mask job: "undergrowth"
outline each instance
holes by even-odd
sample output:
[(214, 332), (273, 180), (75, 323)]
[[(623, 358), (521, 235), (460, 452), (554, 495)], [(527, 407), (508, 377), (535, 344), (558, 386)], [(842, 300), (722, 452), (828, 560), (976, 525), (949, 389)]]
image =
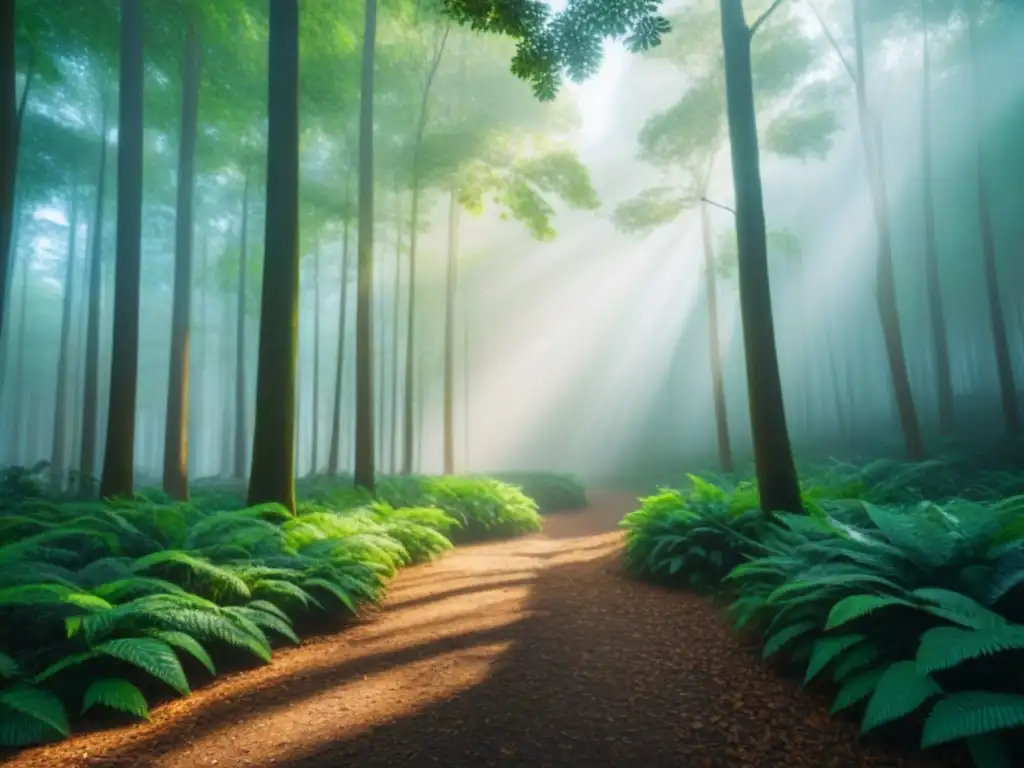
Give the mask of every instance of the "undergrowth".
[(321, 619), (350, 615), (383, 599), (389, 579), (403, 566), (432, 559), (458, 541), (526, 533), (541, 528), (536, 503), (516, 487), (488, 478), (394, 478), (383, 481), (375, 497), (323, 477), (303, 481), (296, 515), (274, 503), (246, 508), (238, 488), (213, 482), (198, 483), (190, 503), (173, 503), (157, 490), (143, 490), (135, 499), (95, 502), (70, 500), (48, 491), (43, 464), (32, 468), (8, 468), (0, 479), (0, 746), (16, 747), (56, 740), (70, 734), (70, 716), (100, 707), (147, 719), (152, 700), (171, 695), (188, 695), (192, 685), (244, 657), (266, 664), (278, 643), (299, 643), (299, 631)]
[[(621, 522), (626, 534), (625, 567), (633, 576), (713, 593), (728, 600), (737, 628), (759, 636), (765, 658), (773, 657), (799, 670), (805, 682), (835, 686), (833, 712), (858, 713), (864, 735), (890, 728), (918, 729), (921, 749), (963, 740), (978, 768), (1002, 768), (1022, 764), (1021, 742), (1024, 726), (1024, 528), (1024, 476), (994, 472), (967, 479), (942, 462), (907, 464), (880, 462), (861, 469), (835, 464), (801, 489), (807, 515), (777, 514), (769, 517), (758, 511), (756, 487), (752, 483), (716, 484), (695, 476), (686, 490), (660, 490)], [(958, 498), (953, 480), (959, 475), (964, 494)]]

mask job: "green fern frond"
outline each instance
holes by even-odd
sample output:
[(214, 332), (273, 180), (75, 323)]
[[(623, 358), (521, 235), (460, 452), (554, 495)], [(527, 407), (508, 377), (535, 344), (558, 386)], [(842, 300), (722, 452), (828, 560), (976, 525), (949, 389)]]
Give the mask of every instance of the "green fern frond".
[(140, 690), (130, 682), (121, 678), (102, 678), (91, 683), (84, 693), (81, 712), (84, 713), (97, 704), (121, 711), (149, 721), (148, 706), (144, 696)]
[(913, 596), (927, 601), (923, 608), (932, 614), (969, 628), (980, 629), (995, 627), (1006, 624), (1006, 620), (1001, 616), (986, 608), (976, 601), (965, 595), (950, 590), (935, 588), (923, 588), (912, 591)]
[(860, 594), (846, 597), (835, 604), (830, 611), (826, 624), (826, 630), (830, 630), (848, 622), (865, 616), (882, 608), (898, 605), (909, 606), (914, 604), (900, 598), (878, 595)]
[(986, 691), (965, 691), (948, 695), (936, 704), (925, 723), (922, 738), (922, 749), (959, 739), (972, 738), (1008, 729), (1024, 727), (1024, 695)]
[(845, 651), (864, 641), (867, 637), (861, 633), (844, 635), (823, 637), (815, 642), (804, 678), (805, 685), (815, 677), (831, 662), (838, 657)]
[(169, 570), (180, 569), (187, 574), (185, 586), (195, 591), (195, 587), (208, 591), (211, 599), (246, 600), (250, 599), (250, 591), (244, 580), (230, 570), (218, 566), (207, 560), (180, 550), (163, 550), (138, 559), (130, 566), (137, 574), (153, 570)]
[(0, 689), (0, 745), (10, 747), (21, 747), (54, 740), (59, 737), (67, 737), (71, 733), (66, 712), (59, 698), (51, 692), (42, 688), (27, 684), (20, 684)]
[(880, 656), (879, 646), (872, 644), (861, 644), (852, 650), (836, 663), (833, 675), (833, 682), (842, 683), (852, 674), (874, 663)]
[(144, 631), (145, 636), (152, 637), (189, 654), (203, 665), (213, 676), (217, 673), (212, 659), (200, 642), (190, 635), (180, 631), (172, 630), (151, 630)]
[(1024, 649), (1024, 626), (1008, 624), (976, 630), (951, 627), (939, 627), (928, 630), (922, 635), (916, 659), (917, 668), (923, 675), (955, 667), (967, 661), (1008, 651)]
[(270, 630), (286, 638), (296, 645), (300, 644), (300, 640), (292, 628), (289, 622), (278, 617), (252, 607), (251, 606), (241, 607), (230, 607), (223, 609), (226, 613), (240, 617), (247, 620), (262, 630)]
[(813, 621), (801, 621), (790, 625), (772, 635), (766, 643), (762, 653), (762, 658), (767, 658), (779, 651), (786, 645), (793, 640), (817, 628), (819, 623)]
[(165, 683), (183, 695), (190, 695), (190, 689), (183, 670), (178, 659), (170, 645), (160, 640), (150, 637), (140, 638), (115, 638), (99, 644), (94, 650), (125, 662), (141, 669)]
[(942, 694), (942, 689), (931, 677), (918, 671), (914, 661), (901, 661), (890, 665), (884, 672), (878, 681), (865, 712), (861, 727), (861, 734), (910, 714), (931, 698)]
[(356, 614), (358, 611), (356, 603), (352, 596), (340, 585), (327, 579), (321, 578), (313, 578), (307, 580), (302, 583), (302, 587), (308, 591), (311, 589), (319, 589), (328, 593), (333, 596), (347, 607), (351, 613)]

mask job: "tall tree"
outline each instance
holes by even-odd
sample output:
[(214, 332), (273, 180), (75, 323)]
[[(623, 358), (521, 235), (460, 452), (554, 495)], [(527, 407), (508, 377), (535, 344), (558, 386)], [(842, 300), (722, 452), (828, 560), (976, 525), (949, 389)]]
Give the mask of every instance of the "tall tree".
[(7, 281), (8, 277), (14, 216), (14, 191), (17, 161), (17, 138), (16, 133), (17, 115), (15, 33), (16, 27), (15, 0), (0, 0), (0, 339), (3, 338), (4, 319), (6, 314)]
[(57, 489), (63, 488), (67, 469), (67, 459), (66, 452), (68, 445), (67, 429), (69, 418), (68, 409), (70, 352), (71, 318), (74, 305), (76, 268), (75, 267), (78, 230), (79, 187), (76, 180), (71, 191), (70, 211), (68, 229), (67, 261), (63, 283), (63, 295), (60, 333), (58, 345), (58, 359), (55, 390), (54, 423), (51, 457), (51, 483)]
[(373, 380), (373, 336), (372, 319), (373, 298), (374, 158), (374, 111), (373, 106), (375, 49), (377, 25), (377, 0), (365, 0), (365, 9), (362, 53), (359, 128), (357, 268), (356, 369), (355, 483), (371, 492), (375, 489), (374, 405)]
[(189, 495), (188, 482), (188, 435), (190, 344), (192, 284), (192, 258), (195, 175), (194, 171), (197, 133), (200, 63), (200, 44), (194, 19), (187, 26), (183, 63), (181, 115), (177, 183), (174, 282), (169, 378), (166, 412), (163, 470), (163, 489), (172, 499), (187, 500)]
[(256, 418), (248, 496), (248, 503), (278, 502), (290, 510), (295, 511), (295, 478), (294, 473), (297, 351), (298, 347), (299, 261), (298, 171), (299, 167), (299, 0), (271, 0), (269, 21), (267, 193), (264, 261), (256, 400)]
[(113, 339), (106, 447), (100, 489), (101, 497), (130, 496), (133, 491), (138, 359), (142, 214), (143, 150), (143, 91), (144, 71), (141, 0), (121, 0), (121, 47), (118, 142), (118, 197)]

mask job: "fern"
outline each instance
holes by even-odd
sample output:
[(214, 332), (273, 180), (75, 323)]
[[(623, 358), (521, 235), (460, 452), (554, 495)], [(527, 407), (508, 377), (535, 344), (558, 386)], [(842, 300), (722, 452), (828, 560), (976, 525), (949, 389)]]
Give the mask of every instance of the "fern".
[(0, 745), (11, 747), (19, 747), (66, 737), (71, 733), (65, 709), (59, 698), (48, 690), (29, 684), (21, 684), (0, 689)]
[(877, 681), (865, 712), (861, 727), (862, 734), (913, 712), (931, 698), (942, 694), (942, 690), (936, 682), (926, 674), (920, 673), (914, 663), (909, 661), (901, 661), (890, 665)]
[(954, 667), (967, 661), (1012, 650), (1024, 650), (1024, 626), (1014, 625), (1003, 625), (978, 630), (949, 627), (939, 627), (931, 629), (922, 635), (916, 659), (917, 668), (921, 673), (926, 674)]
[(82, 714), (96, 705), (101, 705), (127, 713), (148, 720), (149, 714), (147, 703), (141, 691), (129, 681), (119, 678), (101, 678), (90, 683), (83, 696)]
[(1007, 729), (1024, 727), (1024, 695), (983, 691), (965, 691), (948, 695), (936, 704), (925, 723), (921, 744), (925, 748), (960, 739), (980, 737)]

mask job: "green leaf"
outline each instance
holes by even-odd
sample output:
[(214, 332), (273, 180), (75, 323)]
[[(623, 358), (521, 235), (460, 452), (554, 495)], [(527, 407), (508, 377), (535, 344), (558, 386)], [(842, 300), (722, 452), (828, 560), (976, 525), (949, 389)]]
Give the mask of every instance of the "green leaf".
[(776, 653), (792, 640), (814, 629), (819, 625), (814, 621), (802, 621), (790, 625), (772, 635), (770, 639), (766, 642), (762, 655), (763, 658), (767, 658)]
[(104, 678), (92, 682), (86, 690), (83, 697), (82, 714), (98, 704), (149, 720), (149, 713), (147, 703), (141, 691), (129, 681), (119, 678)]
[(916, 659), (918, 669), (923, 675), (952, 668), (967, 661), (993, 655), (1005, 651), (1024, 649), (1024, 627), (1017, 625), (1006, 625), (977, 630), (948, 627), (939, 627), (928, 630), (922, 635)]
[(67, 715), (63, 705), (56, 695), (49, 691), (33, 685), (22, 684), (0, 689), (0, 744), (8, 746), (20, 746), (52, 740), (56, 736), (67, 737), (70, 733)]
[(863, 644), (853, 649), (840, 660), (836, 665), (833, 677), (834, 682), (841, 683), (853, 673), (875, 662), (880, 656), (879, 647), (873, 644)]
[(825, 629), (829, 630), (853, 620), (867, 615), (882, 608), (895, 605), (903, 605), (908, 606), (913, 604), (900, 598), (879, 595), (861, 594), (847, 597), (841, 600), (834, 605), (829, 613)]
[(908, 661), (900, 661), (889, 666), (878, 681), (864, 715), (861, 728), (862, 734), (913, 712), (931, 698), (942, 694), (942, 689), (931, 677), (918, 671), (914, 662)]
[(6, 653), (0, 652), (0, 678), (9, 679), (16, 677), (18, 674), (19, 669), (15, 659)]
[(936, 704), (925, 723), (922, 738), (922, 749), (959, 739), (977, 737), (1007, 729), (1024, 727), (1024, 695), (983, 691), (968, 691), (950, 694)]
[(975, 629), (1006, 625), (1006, 620), (1001, 616), (991, 611), (967, 596), (957, 592), (936, 588), (922, 588), (912, 591), (912, 595), (928, 601), (934, 605), (922, 606), (924, 610), (958, 624)]
[(154, 638), (118, 638), (106, 641), (96, 646), (95, 651), (118, 659), (137, 667), (159, 679), (183, 695), (189, 695), (190, 691), (186, 677), (178, 659), (170, 645)]
[(173, 647), (188, 653), (199, 662), (212, 674), (216, 674), (214, 663), (206, 650), (195, 638), (184, 632), (172, 630), (150, 630), (145, 633), (151, 637), (162, 641)]
[(865, 640), (866, 636), (862, 634), (848, 634), (821, 638), (815, 642), (804, 680), (805, 685), (824, 669), (828, 664), (846, 650)]
[(872, 693), (881, 677), (885, 671), (885, 667), (878, 667), (854, 675), (844, 682), (837, 695), (830, 712), (834, 714), (860, 701)]
[(967, 741), (968, 750), (975, 768), (1013, 768), (1012, 759), (1003, 737), (996, 733), (989, 733), (981, 736), (969, 737)]

